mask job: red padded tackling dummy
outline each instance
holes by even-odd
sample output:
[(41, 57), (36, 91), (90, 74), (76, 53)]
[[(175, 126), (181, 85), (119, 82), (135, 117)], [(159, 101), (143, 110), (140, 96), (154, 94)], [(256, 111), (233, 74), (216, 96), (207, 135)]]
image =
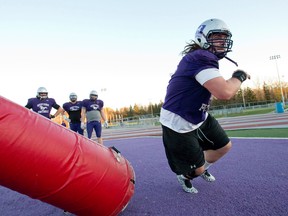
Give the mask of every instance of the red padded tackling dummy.
[(0, 144), (1, 148), (0, 155), (0, 185), (1, 185), (21, 193), (55, 206), (77, 215), (97, 216), (116, 215), (120, 213), (129, 202), (134, 193), (134, 184), (135, 178), (133, 169), (129, 162), (114, 150), (94, 142), (25, 108), (6, 99), (0, 96)]

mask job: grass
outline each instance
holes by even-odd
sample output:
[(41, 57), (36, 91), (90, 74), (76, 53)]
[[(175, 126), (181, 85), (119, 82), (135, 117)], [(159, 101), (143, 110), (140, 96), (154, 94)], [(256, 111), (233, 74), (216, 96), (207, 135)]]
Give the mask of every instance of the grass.
[(288, 128), (265, 128), (263, 129), (250, 129), (232, 130), (227, 130), (226, 133), (227, 133), (229, 137), (265, 137), (274, 138), (288, 138)]
[[(227, 133), (229, 137), (255, 137), (284, 138), (288, 138), (288, 128), (264, 128), (262, 129), (249, 129), (231, 130), (227, 130), (226, 133)], [(224, 117), (233, 117), (250, 115), (265, 114), (273, 112), (275, 112), (275, 108), (269, 108), (249, 109), (243, 110), (243, 112), (239, 113), (234, 113), (228, 114)], [(220, 118), (225, 116), (215, 116), (216, 118)]]
[[(288, 138), (288, 128), (264, 128), (262, 129), (249, 129), (231, 130), (227, 130), (226, 133), (227, 133), (229, 137), (253, 137), (282, 138)], [(240, 113), (229, 114), (225, 117), (232, 117), (250, 115), (265, 114), (273, 112), (275, 112), (275, 108), (261, 108), (259, 109), (254, 109), (244, 110), (244, 111)]]
[(215, 118), (228, 117), (232, 117), (243, 116), (250, 115), (265, 114), (273, 112), (275, 112), (275, 108), (274, 108), (268, 107), (270, 108), (266, 108), (250, 109), (246, 109), (239, 113), (228, 113), (224, 115), (214, 115)]

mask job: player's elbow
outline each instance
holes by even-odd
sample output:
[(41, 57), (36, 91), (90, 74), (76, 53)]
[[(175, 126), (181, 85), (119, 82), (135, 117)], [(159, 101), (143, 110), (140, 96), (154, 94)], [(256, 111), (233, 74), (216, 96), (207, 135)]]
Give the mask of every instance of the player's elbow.
[(220, 100), (230, 100), (235, 94), (234, 92), (226, 91), (222, 91), (220, 92), (216, 92), (212, 95), (215, 97)]

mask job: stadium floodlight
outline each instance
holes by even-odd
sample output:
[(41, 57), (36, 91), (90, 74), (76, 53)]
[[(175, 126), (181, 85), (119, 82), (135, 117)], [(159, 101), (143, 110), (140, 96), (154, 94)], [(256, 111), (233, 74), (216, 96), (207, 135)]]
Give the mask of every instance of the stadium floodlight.
[(280, 59), (280, 55), (272, 55), (274, 56), (270, 56), (270, 60), (275, 60), (277, 73), (278, 77), (278, 79), (280, 87), (281, 94), (283, 106), (284, 109), (285, 107), (285, 103), (284, 96), (283, 92), (282, 83), (280, 79), (279, 71), (278, 66), (277, 59)]

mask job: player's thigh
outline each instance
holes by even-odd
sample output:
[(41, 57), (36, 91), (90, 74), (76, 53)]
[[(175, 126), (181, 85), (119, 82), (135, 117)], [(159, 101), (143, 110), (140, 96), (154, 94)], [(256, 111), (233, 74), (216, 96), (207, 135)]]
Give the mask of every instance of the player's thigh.
[(164, 126), (163, 127), (163, 141), (166, 153), (167, 158), (169, 162), (175, 169), (175, 173), (181, 174), (188, 173), (203, 165), (205, 161), (204, 160), (204, 156), (202, 148), (199, 144), (197, 136), (195, 136), (195, 132), (183, 133), (178, 133)]
[(102, 128), (101, 122), (97, 122), (99, 121), (95, 122), (94, 128), (96, 133), (96, 135), (99, 139), (100, 136), (101, 138)]
[(220, 149), (227, 145), (230, 141), (230, 140), (226, 133), (217, 120), (213, 117), (209, 115), (205, 122), (204, 123), (198, 130), (198, 135), (200, 138), (202, 142), (200, 142), (203, 149), (203, 150), (207, 150), (210, 149), (215, 150)]

